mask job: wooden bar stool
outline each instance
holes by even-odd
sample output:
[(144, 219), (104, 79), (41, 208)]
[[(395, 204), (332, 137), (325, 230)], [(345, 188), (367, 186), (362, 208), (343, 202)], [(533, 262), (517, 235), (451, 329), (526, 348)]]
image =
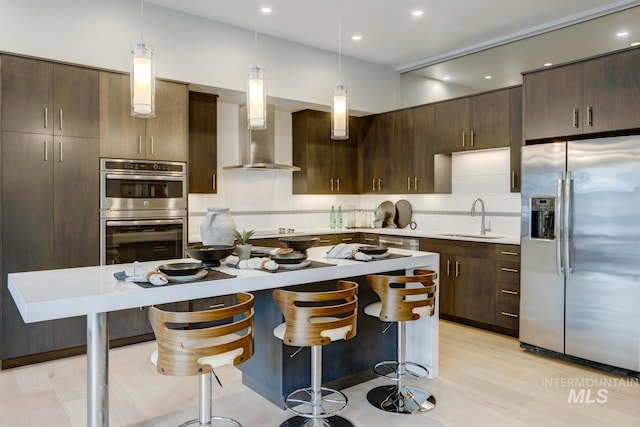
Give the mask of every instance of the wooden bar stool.
[(168, 312), (152, 306), (149, 310), (149, 319), (156, 338), (158, 350), (154, 352), (151, 358), (160, 374), (174, 376), (186, 376), (199, 375), (200, 382), (199, 403), (199, 418), (185, 422), (180, 427), (198, 423), (200, 427), (211, 426), (213, 421), (219, 421), (239, 427), (242, 425), (233, 419), (211, 415), (212, 403), (212, 375), (221, 384), (214, 371), (215, 368), (231, 364), (237, 365), (246, 361), (253, 355), (253, 337), (254, 296), (248, 293), (237, 293), (235, 305), (195, 312)]
[(366, 314), (376, 317), (385, 322), (395, 322), (397, 326), (397, 360), (379, 362), (374, 367), (374, 372), (378, 375), (394, 381), (395, 384), (376, 387), (367, 393), (367, 399), (373, 406), (388, 412), (407, 414), (429, 411), (435, 407), (436, 402), (435, 397), (425, 390), (404, 384), (406, 380), (428, 376), (428, 369), (421, 365), (406, 361), (406, 322), (417, 320), (426, 315), (432, 316), (435, 310), (436, 288), (434, 281), (437, 277), (437, 272), (430, 270), (415, 269), (412, 275), (405, 276), (371, 275), (367, 276), (367, 283), (382, 300), (369, 305), (364, 310)]
[(348, 399), (342, 392), (322, 386), (322, 346), (329, 344), (333, 341), (353, 338), (356, 334), (358, 284), (350, 281), (337, 281), (336, 291), (301, 292), (278, 290), (273, 291), (273, 298), (283, 314), (285, 321), (274, 329), (274, 335), (290, 346), (311, 347), (311, 387), (298, 389), (287, 395), (284, 403), (286, 408), (297, 415), (282, 423), (279, 427), (315, 427), (326, 426), (353, 427), (352, 423), (337, 414), (346, 407)]

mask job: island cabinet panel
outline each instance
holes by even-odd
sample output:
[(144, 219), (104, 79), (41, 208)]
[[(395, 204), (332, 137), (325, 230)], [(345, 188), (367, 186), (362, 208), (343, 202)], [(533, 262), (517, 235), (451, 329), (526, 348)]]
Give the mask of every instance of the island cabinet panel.
[(3, 71), (2, 76), (3, 96), (2, 117), (4, 131), (46, 134), (92, 138), (99, 138), (99, 110), (98, 71), (85, 68), (8, 55), (3, 55)]
[(640, 48), (633, 48), (578, 62), (552, 68), (525, 73), (523, 78), (524, 102), (525, 140), (548, 139), (580, 135), (621, 131), (640, 128), (640, 113), (637, 107), (637, 100), (640, 95), (640, 77), (637, 72), (640, 62)]
[(3, 271), (2, 360), (83, 345), (86, 341), (86, 319), (76, 318), (29, 324), (23, 322), (7, 290), (6, 273), (24, 271), (95, 265), (99, 263), (99, 241), (98, 206), (99, 201), (98, 152), (98, 139), (63, 137), (50, 137), (46, 135), (8, 132), (3, 132), (2, 145), (2, 267)]
[(330, 113), (326, 112), (310, 110), (303, 110), (292, 114), (293, 138), (293, 165), (300, 167), (300, 171), (293, 172), (293, 194), (357, 194), (357, 128), (354, 118), (350, 118), (350, 138), (346, 140), (331, 140), (331, 121)]
[(188, 161), (188, 95), (186, 85), (156, 79), (156, 117), (147, 119), (131, 117), (130, 82), (129, 75), (102, 71), (100, 75), (100, 156), (110, 158), (143, 159), (177, 161)]
[(217, 193), (217, 95), (194, 92), (189, 92), (189, 139), (188, 143), (189, 153), (189, 193), (213, 194)]
[[(285, 396), (293, 390), (310, 385), (310, 348), (304, 348), (296, 354), (298, 348), (285, 345), (273, 335), (273, 329), (285, 320), (273, 300), (272, 290), (254, 292), (255, 300), (254, 335), (256, 352), (252, 358), (237, 367), (242, 371), (242, 382), (275, 404), (282, 407)], [(336, 341), (323, 347), (323, 372), (322, 385), (339, 389), (351, 386), (374, 377), (372, 366), (383, 360), (394, 360), (396, 353), (397, 330), (393, 327), (383, 333), (386, 324), (375, 318), (364, 314), (364, 308), (369, 304), (380, 300), (368, 286), (364, 276), (344, 279), (359, 283), (357, 333), (353, 339)], [(335, 290), (335, 280), (305, 285), (298, 285), (291, 289), (298, 291), (311, 290)], [(384, 274), (404, 274), (403, 270)]]

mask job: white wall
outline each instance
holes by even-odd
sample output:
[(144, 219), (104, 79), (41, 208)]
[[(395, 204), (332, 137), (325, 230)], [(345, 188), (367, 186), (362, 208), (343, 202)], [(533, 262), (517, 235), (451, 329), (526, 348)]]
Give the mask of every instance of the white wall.
[[(120, 71), (129, 71), (129, 51), (141, 38), (140, 2), (135, 0), (0, 0), (0, 51), (15, 53)], [(255, 65), (254, 32), (185, 14), (150, 4), (144, 4), (144, 41), (155, 49), (157, 76), (212, 87), (244, 92), (246, 75), (249, 68)], [(337, 82), (337, 54), (259, 34), (258, 65), (267, 71), (268, 96), (326, 106), (330, 105), (331, 93)], [(399, 108), (399, 74), (392, 69), (342, 56), (342, 82), (349, 87), (351, 108), (358, 111), (376, 113)]]

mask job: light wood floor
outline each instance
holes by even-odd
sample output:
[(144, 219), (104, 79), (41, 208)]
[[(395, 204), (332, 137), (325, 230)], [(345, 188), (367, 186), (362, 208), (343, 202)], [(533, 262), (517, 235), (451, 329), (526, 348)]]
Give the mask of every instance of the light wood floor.
[[(620, 380), (616, 375), (524, 351), (516, 339), (448, 322), (440, 321), (440, 374), (438, 379), (417, 381), (419, 385), (431, 391), (437, 397), (437, 407), (431, 412), (409, 416), (388, 414), (369, 406), (365, 396), (368, 389), (385, 382), (378, 379), (345, 390), (350, 404), (342, 414), (356, 425), (364, 427), (416, 426), (534, 426), (538, 427), (589, 426), (605, 427), (640, 426), (640, 383)], [(158, 375), (148, 359), (156, 343), (146, 343), (110, 351), (110, 426), (174, 426), (197, 416), (198, 382), (196, 377), (175, 378)], [(80, 356), (0, 372), (0, 426), (86, 426), (86, 357)], [(290, 415), (242, 386), (239, 372), (233, 367), (217, 370), (225, 388), (214, 386), (214, 413), (234, 417), (246, 427), (277, 426)], [(580, 403), (569, 403), (571, 389), (580, 380), (586, 381), (584, 386), (578, 385), (573, 393), (578, 393), (580, 388), (591, 390), (589, 398)], [(606, 396), (606, 402), (596, 403), (598, 397)]]

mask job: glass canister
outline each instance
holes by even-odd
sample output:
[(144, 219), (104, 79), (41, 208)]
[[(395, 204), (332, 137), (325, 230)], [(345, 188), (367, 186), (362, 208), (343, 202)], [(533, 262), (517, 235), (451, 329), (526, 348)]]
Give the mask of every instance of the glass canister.
[(202, 243), (204, 245), (224, 245), (228, 246), (233, 245), (234, 241), (233, 231), (235, 230), (236, 226), (235, 222), (231, 216), (228, 208), (217, 208), (211, 207), (207, 209), (207, 213), (200, 226), (200, 231)]

